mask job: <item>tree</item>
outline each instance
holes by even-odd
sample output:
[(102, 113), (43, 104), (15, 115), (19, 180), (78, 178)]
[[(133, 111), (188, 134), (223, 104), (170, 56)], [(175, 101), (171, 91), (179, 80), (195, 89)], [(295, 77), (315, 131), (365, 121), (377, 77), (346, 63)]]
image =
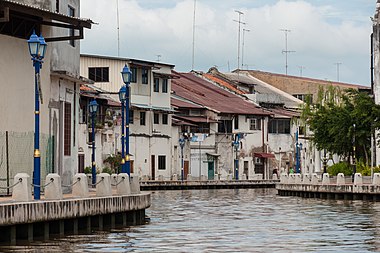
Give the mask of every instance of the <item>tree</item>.
[(319, 150), (324, 149), (331, 153), (337, 154), (349, 161), (353, 154), (354, 144), (356, 148), (355, 155), (358, 159), (362, 159), (367, 163), (369, 160), (368, 155), (371, 144), (371, 134), (380, 127), (379, 121), (380, 117), (380, 106), (375, 104), (372, 98), (368, 94), (351, 89), (343, 91), (332, 86), (326, 90), (320, 89), (317, 100), (315, 104), (307, 103), (303, 106), (302, 111), (301, 118), (309, 127), (312, 132), (311, 140), (314, 142)]

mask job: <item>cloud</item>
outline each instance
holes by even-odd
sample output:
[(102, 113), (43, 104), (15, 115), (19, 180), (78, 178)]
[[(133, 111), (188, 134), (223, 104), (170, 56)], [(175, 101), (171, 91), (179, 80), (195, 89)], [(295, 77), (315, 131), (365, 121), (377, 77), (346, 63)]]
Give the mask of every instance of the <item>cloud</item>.
[[(237, 68), (237, 46), (238, 24), (232, 20), (239, 18), (234, 10), (238, 9), (244, 12), (243, 19), (248, 25), (244, 26), (252, 31), (245, 33), (244, 64), (248, 64), (249, 68), (281, 73), (285, 72), (285, 56), (281, 53), (285, 46), (285, 38), (280, 29), (286, 28), (292, 30), (288, 35), (288, 50), (297, 51), (289, 54), (289, 74), (299, 75), (299, 66), (305, 66), (304, 75), (324, 79), (336, 80), (336, 62), (341, 62), (340, 75), (342, 81), (365, 84), (369, 83), (369, 36), (371, 32), (370, 20), (365, 21), (365, 16), (368, 12), (369, 4), (365, 6), (365, 11), (359, 11), (360, 3), (347, 9), (334, 1), (317, 0), (313, 1), (265, 1), (261, 0), (255, 1), (240, 0), (236, 1), (221, 0), (217, 1), (205, 0), (197, 0), (196, 7), (195, 68), (204, 71), (215, 65), (225, 72)], [(120, 56), (150, 60), (156, 60), (159, 53), (162, 61), (175, 64), (178, 71), (187, 71), (191, 70), (192, 54), (192, 42), (193, 0), (162, 1), (144, 0), (119, 0), (120, 18)], [(82, 16), (90, 18), (100, 24), (85, 33), (85, 38), (82, 42), (82, 52), (96, 54), (117, 56), (117, 34), (116, 1), (92, 0), (82, 0)]]

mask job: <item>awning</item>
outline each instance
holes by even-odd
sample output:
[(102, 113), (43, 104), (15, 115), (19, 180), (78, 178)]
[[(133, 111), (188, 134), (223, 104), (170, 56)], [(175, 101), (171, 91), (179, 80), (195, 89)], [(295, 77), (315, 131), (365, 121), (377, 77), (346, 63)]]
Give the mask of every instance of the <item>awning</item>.
[(215, 157), (219, 157), (220, 155), (221, 154), (213, 153), (207, 153), (205, 154), (211, 156)]
[(275, 158), (274, 154), (270, 153), (254, 153), (254, 157), (262, 158), (266, 159), (269, 158)]

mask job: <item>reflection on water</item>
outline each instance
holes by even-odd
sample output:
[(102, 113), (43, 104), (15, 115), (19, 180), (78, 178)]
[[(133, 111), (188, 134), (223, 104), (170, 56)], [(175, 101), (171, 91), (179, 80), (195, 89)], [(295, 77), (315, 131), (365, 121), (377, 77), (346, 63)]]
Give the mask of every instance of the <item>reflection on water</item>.
[(72, 236), (53, 240), (46, 242), (36, 242), (28, 246), (0, 248), (0, 252), (155, 252), (369, 252), (380, 251), (380, 203), (310, 199), (277, 196), (275, 189), (250, 189), (232, 190), (223, 190), (163, 191), (152, 193), (152, 205), (146, 214), (151, 218), (150, 223), (143, 226), (105, 232), (97, 232), (91, 235)]

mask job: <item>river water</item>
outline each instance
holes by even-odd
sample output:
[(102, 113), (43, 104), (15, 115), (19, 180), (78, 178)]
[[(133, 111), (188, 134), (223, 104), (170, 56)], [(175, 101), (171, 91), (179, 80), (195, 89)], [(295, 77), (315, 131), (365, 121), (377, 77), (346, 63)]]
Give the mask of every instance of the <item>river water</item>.
[(0, 248), (0, 252), (373, 252), (380, 251), (380, 203), (357, 201), (350, 201), (307, 199), (296, 197), (285, 197), (277, 196), (275, 189), (229, 189), (225, 190), (160, 191), (152, 193), (152, 206), (145, 212), (151, 219), (146, 225), (104, 232), (97, 232), (91, 235), (70, 236), (45, 242), (36, 242), (29, 246), (6, 247)]

